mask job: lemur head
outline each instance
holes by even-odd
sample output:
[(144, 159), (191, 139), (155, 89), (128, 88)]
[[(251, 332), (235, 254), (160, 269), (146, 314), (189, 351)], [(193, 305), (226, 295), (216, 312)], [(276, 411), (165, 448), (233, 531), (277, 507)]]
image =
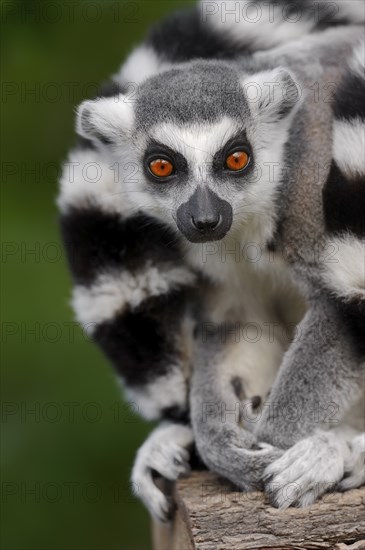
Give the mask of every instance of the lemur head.
[[(282, 68), (243, 75), (236, 67), (221, 62), (197, 61), (184, 64), (151, 77), (140, 85), (134, 99), (124, 95), (83, 102), (78, 111), (78, 132), (109, 152), (122, 168), (128, 165), (129, 175), (122, 177), (120, 201), (126, 192), (136, 206), (177, 227), (187, 240), (194, 243), (219, 240), (235, 228), (242, 230), (249, 225), (264, 228), (262, 238), (269, 238), (275, 215), (275, 192), (280, 178), (274, 174), (279, 172), (293, 114), (298, 103), (298, 88), (290, 73)], [(136, 167), (131, 177), (131, 165)]]

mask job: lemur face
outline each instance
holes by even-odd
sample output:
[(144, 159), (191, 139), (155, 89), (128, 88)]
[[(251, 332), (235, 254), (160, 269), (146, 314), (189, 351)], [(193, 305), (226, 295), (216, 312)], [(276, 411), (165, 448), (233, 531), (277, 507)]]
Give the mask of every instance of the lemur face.
[(187, 240), (194, 243), (220, 240), (236, 228), (242, 230), (251, 224), (265, 228), (264, 233), (268, 233), (275, 211), (275, 194), (280, 178), (274, 175), (274, 168), (283, 163), (283, 152), (293, 113), (298, 103), (298, 89), (291, 75), (282, 69), (243, 75), (231, 66), (218, 62), (199, 61), (180, 66), (152, 77), (140, 84), (135, 102), (122, 95), (116, 97), (84, 102), (78, 110), (78, 130), (80, 134), (93, 140), (122, 165), (134, 163), (137, 169), (133, 178), (123, 177), (121, 185), (136, 206), (145, 210), (177, 228)]

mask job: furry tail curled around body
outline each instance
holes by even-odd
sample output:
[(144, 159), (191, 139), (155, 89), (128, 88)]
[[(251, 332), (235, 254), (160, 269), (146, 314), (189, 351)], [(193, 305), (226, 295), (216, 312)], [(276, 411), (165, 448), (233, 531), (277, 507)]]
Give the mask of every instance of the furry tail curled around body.
[(363, 24), (365, 20), (365, 4), (358, 0), (348, 0), (337, 2), (329, 2), (325, 0), (287, 0), (263, 2), (259, 0), (200, 0), (197, 5), (171, 14), (153, 26), (142, 43), (132, 51), (113, 78), (114, 85), (128, 91), (133, 96), (136, 87), (147, 78), (170, 68), (175, 64), (196, 59), (232, 59), (238, 55), (249, 55), (255, 52), (272, 48), (337, 25)]
[[(117, 182), (109, 161), (102, 152), (94, 148), (78, 146), (70, 155), (63, 172), (58, 200), (61, 230), (74, 283), (72, 305), (77, 318), (84, 330), (101, 348), (113, 364), (128, 393), (129, 400), (134, 403), (134, 409), (148, 419), (163, 418), (182, 419), (187, 413), (187, 383), (184, 369), (189, 355), (184, 351), (188, 338), (186, 323), (186, 308), (191, 290), (195, 282), (195, 274), (183, 264), (180, 246), (173, 232), (150, 216), (133, 208)], [(98, 170), (98, 177), (93, 182), (89, 171), (91, 165)]]
[(265, 2), (246, 0), (213, 0), (200, 0), (199, 4), (201, 19), (205, 26), (224, 40), (227, 46), (235, 46), (237, 50), (244, 47), (251, 51), (266, 50), (300, 38), (308, 34), (318, 32), (335, 25), (363, 24), (365, 20), (365, 7), (363, 2), (356, 0), (333, 2), (322, 0), (317, 1), (309, 0), (283, 0), (279, 2)]
[(345, 321), (344, 325), (350, 331), (355, 346), (363, 360), (365, 360), (365, 188), (365, 109), (364, 105), (365, 89), (365, 44), (362, 40), (354, 49), (349, 61), (347, 70), (334, 98), (333, 153), (331, 169), (323, 193), (323, 205), (326, 228), (329, 241), (336, 251), (335, 262), (322, 263), (322, 276), (325, 284)]

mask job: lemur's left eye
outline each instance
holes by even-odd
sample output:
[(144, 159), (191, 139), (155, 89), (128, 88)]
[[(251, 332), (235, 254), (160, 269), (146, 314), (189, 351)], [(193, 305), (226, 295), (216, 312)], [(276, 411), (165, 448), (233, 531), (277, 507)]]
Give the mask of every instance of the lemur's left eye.
[(170, 176), (173, 172), (174, 170), (174, 166), (171, 161), (162, 158), (158, 158), (154, 160), (152, 160), (149, 164), (149, 168), (152, 174), (157, 177), (161, 178)]
[(243, 151), (235, 151), (227, 156), (225, 163), (226, 164), (226, 168), (232, 171), (238, 171), (242, 170), (248, 165), (249, 161), (249, 156), (247, 152)]

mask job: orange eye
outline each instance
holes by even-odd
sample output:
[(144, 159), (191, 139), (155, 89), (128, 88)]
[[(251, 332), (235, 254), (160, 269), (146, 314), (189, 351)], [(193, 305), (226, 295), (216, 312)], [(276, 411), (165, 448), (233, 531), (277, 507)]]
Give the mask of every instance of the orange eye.
[(249, 157), (247, 153), (244, 151), (236, 151), (228, 156), (226, 160), (226, 167), (231, 170), (234, 171), (238, 171), (243, 169), (247, 166), (249, 161)]
[(172, 163), (168, 160), (164, 159), (156, 159), (152, 161), (151, 161), (149, 165), (149, 168), (152, 174), (157, 177), (167, 177), (171, 175), (174, 169), (174, 167)]

